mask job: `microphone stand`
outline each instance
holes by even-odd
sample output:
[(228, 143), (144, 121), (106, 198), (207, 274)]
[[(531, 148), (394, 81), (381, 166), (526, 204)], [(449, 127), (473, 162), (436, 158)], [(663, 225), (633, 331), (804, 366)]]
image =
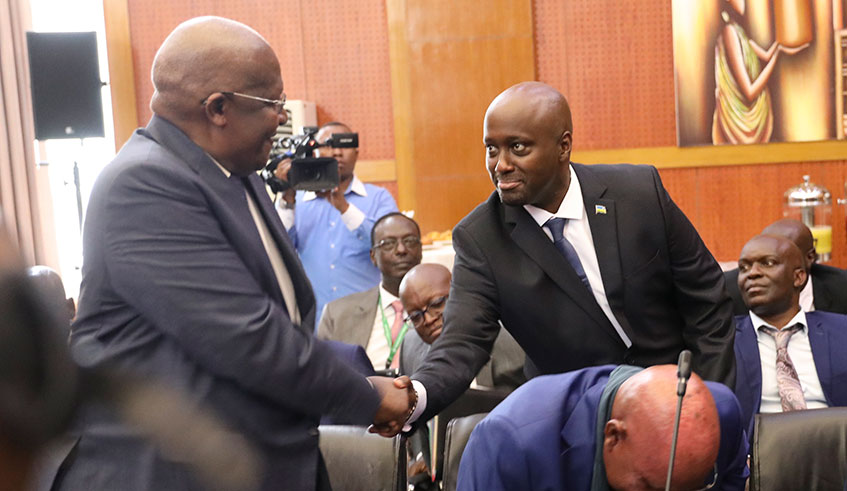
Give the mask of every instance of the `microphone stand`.
[(678, 361), (678, 380), (677, 393), (678, 397), (671, 446), (669, 462), (669, 467), (665, 487), (665, 491), (670, 491), (671, 481), (674, 464), (677, 443), (681, 412), (683, 400), (687, 387), (687, 382), (691, 374), (691, 359), (692, 355), (689, 350), (683, 350), (680, 354)]

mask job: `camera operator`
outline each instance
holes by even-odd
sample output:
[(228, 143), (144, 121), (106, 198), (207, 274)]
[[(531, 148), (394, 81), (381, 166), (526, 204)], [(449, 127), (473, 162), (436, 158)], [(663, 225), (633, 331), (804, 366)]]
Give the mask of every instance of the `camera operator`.
[[(315, 292), (318, 312), (322, 314), (324, 305), (335, 299), (375, 287), (380, 281), (380, 272), (370, 260), (370, 236), (374, 223), (383, 215), (397, 210), (396, 202), (388, 191), (375, 185), (365, 184), (355, 176), (354, 171), (358, 155), (358, 148), (334, 148), (322, 145), (317, 152), (319, 157), (334, 157), (338, 162), (339, 185), (331, 190), (314, 192), (286, 189), (277, 200), (277, 207), (280, 217), (295, 245)], [(322, 126), (316, 134), (318, 144), (324, 144), (335, 134), (352, 132), (348, 125), (338, 122), (331, 122)], [(291, 160), (283, 160), (274, 172), (275, 177), (287, 183)]]

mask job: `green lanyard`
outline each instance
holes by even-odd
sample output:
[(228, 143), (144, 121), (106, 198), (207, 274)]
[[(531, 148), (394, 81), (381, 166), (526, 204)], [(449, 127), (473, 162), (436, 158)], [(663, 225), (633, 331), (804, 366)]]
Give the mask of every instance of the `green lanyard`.
[(378, 294), (378, 307), (381, 314), (381, 318), (387, 343), (390, 349), (388, 357), (385, 366), (387, 370), (389, 368), (397, 351), (408, 328), (408, 324), (404, 322), (401, 329), (393, 343), (391, 339), (391, 331), (384, 313), (384, 309), (381, 302), (381, 291)]

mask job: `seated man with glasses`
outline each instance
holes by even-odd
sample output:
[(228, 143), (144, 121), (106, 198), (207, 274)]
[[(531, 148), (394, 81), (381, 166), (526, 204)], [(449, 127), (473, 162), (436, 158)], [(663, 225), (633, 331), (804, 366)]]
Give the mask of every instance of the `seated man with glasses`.
[[(665, 489), (677, 399), (677, 374), (675, 365), (659, 365), (644, 369), (640, 367), (605, 365), (558, 374), (535, 377), (509, 396), (476, 426), (463, 453), (459, 468), (458, 489), (491, 491), (519, 489), (539, 489), (564, 491)], [(671, 490), (717, 489), (722, 490), (743, 490), (749, 473), (746, 462), (748, 449), (740, 406), (732, 391), (720, 383), (703, 381), (698, 375), (692, 374), (683, 401)]]
[(378, 285), (363, 292), (355, 293), (330, 302), (326, 306), (318, 328), (318, 337), (363, 346), (376, 371), (387, 371), (396, 374), (400, 366), (400, 346), (406, 336), (414, 331), (408, 323), (404, 323), (403, 306), (398, 298), (400, 283), (406, 273), (421, 262), (422, 252), (418, 223), (398, 212), (392, 212), (378, 219), (371, 230), (370, 260), (379, 271), (381, 280)]
[[(429, 351), (430, 347), (441, 335), (443, 324), (442, 314), (450, 293), (451, 272), (441, 264), (421, 264), (411, 269), (405, 276), (400, 285), (400, 298), (407, 313), (407, 322), (414, 327), (416, 333), (407, 335), (401, 347), (401, 355), (400, 370), (401, 374), (411, 374), (420, 366)], [(525, 354), (513, 337), (501, 327), (500, 333), (495, 341), (490, 360), (479, 372), (471, 385), (513, 390), (526, 380), (523, 371)]]
[[(294, 243), (315, 292), (318, 316), (323, 315), (324, 306), (331, 301), (355, 293), (371, 289), (380, 283), (380, 273), (369, 256), (371, 244), (369, 240), (377, 219), (388, 213), (398, 211), (395, 200), (387, 190), (378, 186), (364, 183), (354, 174), (359, 148), (342, 148), (320, 147), (316, 156), (335, 158), (338, 162), (339, 185), (334, 189), (320, 192), (286, 190), (277, 201), (276, 206), (281, 219)], [(350, 126), (340, 122), (331, 122), (323, 125), (315, 136), (316, 141), (323, 144), (336, 133), (352, 133)], [(277, 178), (287, 181), (291, 160), (283, 160), (275, 173)]]

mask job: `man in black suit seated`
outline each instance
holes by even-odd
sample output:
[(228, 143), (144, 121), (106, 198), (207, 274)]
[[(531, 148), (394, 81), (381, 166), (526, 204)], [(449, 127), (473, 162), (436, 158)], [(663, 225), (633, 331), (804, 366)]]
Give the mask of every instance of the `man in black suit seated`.
[[(800, 293), (800, 307), (806, 312), (817, 310), (847, 314), (847, 271), (837, 268), (817, 263), (817, 257), (813, 236), (807, 226), (798, 220), (790, 219), (781, 219), (764, 228), (762, 234), (783, 237), (793, 242), (801, 251), (808, 279)], [(748, 309), (744, 302), (738, 287), (738, 268), (725, 272), (727, 290), (732, 299), (734, 315), (747, 315)]]

